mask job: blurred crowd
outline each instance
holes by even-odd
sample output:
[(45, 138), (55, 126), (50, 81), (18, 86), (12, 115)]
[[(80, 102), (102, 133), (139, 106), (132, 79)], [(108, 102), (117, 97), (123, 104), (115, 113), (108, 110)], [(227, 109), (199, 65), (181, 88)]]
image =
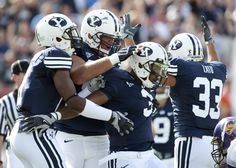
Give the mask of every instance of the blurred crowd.
[(12, 83), (10, 80), (10, 65), (17, 59), (31, 59), (34, 53), (39, 50), (34, 38), (34, 28), (38, 20), (47, 14), (54, 12), (59, 12), (64, 14), (71, 18), (80, 28), (80, 24), (83, 17), (89, 10), (100, 8), (109, 9), (119, 17), (126, 13), (130, 13), (133, 25), (141, 22), (142, 26), (135, 38), (136, 43), (146, 41), (154, 41), (166, 46), (172, 37), (176, 34), (182, 32), (188, 32), (197, 35), (204, 45), (200, 24), (200, 15), (205, 15), (212, 31), (216, 46), (217, 51), (222, 61), (228, 66), (228, 78), (224, 89), (221, 107), (223, 112), (222, 117), (232, 115), (236, 115), (236, 104), (231, 100), (236, 100), (236, 58), (232, 55), (236, 55), (236, 0), (146, 0), (0, 0), (0, 76), (0, 98), (12, 90)]

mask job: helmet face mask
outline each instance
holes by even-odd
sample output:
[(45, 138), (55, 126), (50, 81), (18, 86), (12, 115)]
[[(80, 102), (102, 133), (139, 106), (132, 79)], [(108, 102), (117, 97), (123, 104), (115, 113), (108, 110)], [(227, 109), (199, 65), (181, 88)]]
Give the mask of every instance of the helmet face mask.
[(104, 34), (100, 36), (101, 42), (100, 40), (100, 44), (98, 48), (99, 48), (99, 52), (101, 52), (100, 56), (101, 55), (108, 55), (108, 56), (112, 54), (117, 52), (120, 49), (121, 45), (121, 40), (118, 36), (118, 38), (114, 38), (106, 35), (107, 34)]
[[(120, 41), (120, 34), (121, 36), (120, 27), (120, 23), (118, 18), (111, 12), (107, 10), (101, 9), (97, 9), (99, 10), (94, 10), (88, 13), (84, 18), (81, 25), (81, 38), (82, 36), (84, 42), (86, 43), (92, 48), (96, 50), (100, 53), (101, 56), (108, 56), (119, 50), (121, 44)], [(108, 37), (113, 39), (113, 43), (107, 43), (102, 40), (104, 37)]]
[(168, 48), (168, 53), (174, 58), (180, 58), (182, 59), (196, 62), (203, 61), (204, 56), (203, 53), (203, 48), (200, 41), (195, 35), (188, 33), (180, 33), (173, 37), (170, 42)]
[(212, 157), (217, 165), (222, 165), (225, 161), (227, 154), (227, 150), (229, 147), (232, 140), (235, 139), (236, 135), (236, 117), (225, 117), (227, 118), (223, 118), (216, 126), (214, 130), (212, 144), (213, 146)]
[(216, 164), (217, 165), (221, 165), (223, 162), (227, 154), (227, 149), (224, 149), (223, 144), (223, 142), (218, 137), (214, 137), (212, 141), (213, 151), (211, 153), (212, 157)]
[(68, 53), (70, 56), (73, 52), (75, 48), (79, 48), (81, 44), (81, 38), (78, 33), (76, 25), (66, 16), (62, 14), (58, 13), (54, 13), (45, 16), (37, 23), (35, 31), (36, 38), (38, 42), (39, 45), (43, 47), (56, 47), (61, 49)]
[(160, 85), (161, 81), (162, 81), (167, 78), (167, 71), (168, 67), (167, 54), (164, 48), (160, 45), (156, 43), (152, 42), (144, 42), (140, 44), (139, 43), (138, 48), (141, 47), (141, 49), (140, 54), (135, 54), (129, 58), (129, 64), (137, 76), (142, 82), (143, 85), (148, 88), (152, 88), (157, 85)]

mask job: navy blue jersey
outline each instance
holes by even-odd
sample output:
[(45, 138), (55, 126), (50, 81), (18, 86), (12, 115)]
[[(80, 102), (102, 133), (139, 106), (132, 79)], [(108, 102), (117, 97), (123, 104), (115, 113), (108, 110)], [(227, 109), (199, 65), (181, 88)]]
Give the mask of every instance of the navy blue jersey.
[(153, 128), (155, 131), (156, 132), (154, 136), (154, 143), (152, 147), (162, 155), (161, 158), (166, 158), (168, 154), (168, 157), (173, 157), (174, 155), (174, 133), (173, 129), (174, 123), (173, 111), (172, 104), (170, 98), (168, 98), (164, 107), (157, 108), (157, 112), (156, 113), (153, 117)]
[(109, 98), (109, 101), (105, 104), (103, 106), (110, 109), (114, 111), (119, 111), (126, 115), (130, 119), (134, 122), (134, 131), (129, 134), (130, 135), (121, 136), (113, 126), (107, 124), (107, 130), (109, 135), (110, 143), (110, 151), (144, 151), (150, 149), (153, 142), (153, 138), (151, 124), (151, 115), (155, 109), (152, 103), (154, 99), (149, 90), (145, 90), (141, 84), (141, 83), (134, 79), (128, 72), (115, 67), (109, 71), (104, 74), (104, 80), (106, 81), (105, 88), (100, 90)]
[(172, 66), (170, 67), (169, 71), (172, 75), (176, 76), (176, 85), (171, 88), (170, 94), (174, 110), (175, 127), (174, 131), (176, 137), (183, 136), (192, 136), (201, 137), (204, 135), (212, 135), (214, 128), (218, 121), (220, 114), (219, 106), (220, 98), (222, 93), (223, 85), (226, 79), (226, 67), (223, 63), (219, 62), (199, 62), (185, 61), (181, 59), (176, 58), (171, 61)]
[(26, 115), (48, 114), (55, 111), (61, 97), (57, 91), (54, 84), (53, 77), (55, 71), (61, 69), (70, 71), (72, 64), (72, 60), (70, 56), (65, 52), (59, 49), (55, 48), (49, 48), (37, 53), (32, 59), (29, 67), (22, 83), (19, 89), (17, 101), (17, 105), (18, 109)]
[[(81, 116), (79, 116), (72, 119), (57, 121), (54, 125), (55, 129), (69, 133), (77, 134), (86, 136), (105, 135), (106, 133), (105, 127), (105, 123), (106, 122), (102, 121), (88, 118)], [(77, 55), (78, 55), (83, 59), (86, 61), (89, 60), (94, 60), (98, 59), (97, 53), (93, 50), (85, 43), (83, 43), (82, 48), (79, 50), (77, 50)], [(78, 92), (82, 90), (78, 89), (77, 89)], [(77, 88), (81, 88), (79, 87), (77, 86)]]

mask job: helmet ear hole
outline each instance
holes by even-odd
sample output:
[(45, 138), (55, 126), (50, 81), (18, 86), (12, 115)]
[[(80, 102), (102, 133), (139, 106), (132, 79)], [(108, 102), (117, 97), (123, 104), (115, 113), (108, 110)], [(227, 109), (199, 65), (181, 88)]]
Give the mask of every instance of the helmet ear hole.
[(92, 37), (90, 33), (88, 33), (88, 38), (91, 39), (92, 39)]
[(138, 65), (139, 68), (143, 68), (143, 66), (140, 62)]
[(62, 41), (62, 39), (58, 37), (56, 37), (56, 41), (58, 42)]

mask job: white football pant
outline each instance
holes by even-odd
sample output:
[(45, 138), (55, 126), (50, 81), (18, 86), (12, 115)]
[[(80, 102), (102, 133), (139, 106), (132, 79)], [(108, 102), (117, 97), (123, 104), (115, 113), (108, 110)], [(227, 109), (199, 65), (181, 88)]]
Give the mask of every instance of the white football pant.
[(99, 161), (99, 165), (101, 166), (108, 163), (108, 167), (111, 168), (167, 168), (167, 166), (156, 156), (154, 154), (152, 150), (147, 150), (149, 151), (139, 152), (124, 151), (118, 152), (114, 152)]
[[(67, 167), (72, 168), (98, 168), (98, 161), (102, 158), (108, 155), (109, 149), (109, 142), (108, 135), (94, 136), (82, 136), (82, 135), (66, 133), (61, 131), (57, 131), (56, 136), (56, 138), (64, 154), (65, 154), (66, 162)], [(108, 166), (104, 165), (103, 164), (102, 168), (106, 168)]]
[(192, 137), (182, 137), (178, 138), (175, 140), (174, 159), (174, 168), (186, 168), (184, 167), (193, 168), (214, 168), (215, 163), (211, 155), (212, 150), (213, 148), (211, 143), (212, 139), (212, 136), (203, 136), (202, 138)]
[(10, 138), (10, 144), (13, 151), (19, 159), (20, 159), (24, 166), (24, 168), (65, 168), (65, 163), (64, 159), (63, 154), (55, 138), (55, 132), (53, 129), (49, 129), (40, 137), (38, 136), (38, 132), (36, 131), (31, 132), (33, 133), (18, 133), (19, 123), (19, 121), (17, 121), (14, 126), (11, 133)]

